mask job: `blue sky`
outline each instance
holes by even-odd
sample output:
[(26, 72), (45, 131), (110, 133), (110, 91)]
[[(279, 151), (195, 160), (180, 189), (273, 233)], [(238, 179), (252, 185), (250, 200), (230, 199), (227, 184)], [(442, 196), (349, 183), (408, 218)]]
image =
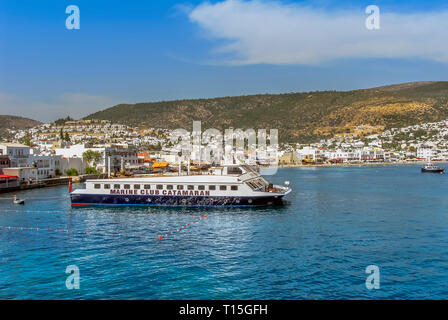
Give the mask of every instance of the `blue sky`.
[[(166, 0), (161, 1), (43, 0), (0, 0), (0, 114), (20, 115), (43, 121), (51, 121), (67, 115), (77, 118), (119, 103), (125, 103), (266, 93), (278, 93), (320, 90), (346, 90), (412, 81), (448, 79), (448, 46), (445, 39), (448, 32), (448, 3), (444, 1), (283, 1), (263, 0), (191, 1), (187, 2)], [(367, 30), (364, 25), (366, 5), (375, 4), (381, 9), (381, 30)], [(73, 4), (80, 8), (81, 29), (67, 31), (65, 7)]]

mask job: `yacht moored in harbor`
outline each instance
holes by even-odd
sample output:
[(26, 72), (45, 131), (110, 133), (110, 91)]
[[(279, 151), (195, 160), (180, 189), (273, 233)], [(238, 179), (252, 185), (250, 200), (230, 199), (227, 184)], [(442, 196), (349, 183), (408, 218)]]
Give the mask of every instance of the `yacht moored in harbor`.
[(132, 178), (95, 180), (87, 180), (85, 183), (86, 189), (77, 189), (70, 193), (72, 206), (93, 205), (102, 205), (119, 206), (123, 205), (134, 206), (258, 206), (283, 204), (283, 197), (292, 191), (287, 181), (284, 186), (274, 185), (265, 180), (257, 171), (246, 165), (239, 166), (228, 166), (215, 169), (213, 173), (192, 175), (136, 177)]
[(432, 163), (429, 162), (421, 168), (421, 172), (428, 173), (440, 173), (440, 174), (444, 172), (445, 168), (442, 168), (432, 164)]

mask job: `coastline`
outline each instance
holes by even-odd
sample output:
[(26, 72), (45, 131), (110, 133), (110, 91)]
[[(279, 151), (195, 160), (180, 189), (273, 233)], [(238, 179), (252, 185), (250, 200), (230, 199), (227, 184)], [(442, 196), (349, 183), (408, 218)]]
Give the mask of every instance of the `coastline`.
[(41, 179), (38, 183), (28, 184), (22, 184), (18, 186), (5, 188), (0, 188), (0, 194), (9, 193), (28, 190), (40, 188), (45, 188), (63, 185), (69, 185), (71, 178), (73, 183), (83, 182), (88, 179), (95, 179), (100, 178), (104, 176), (104, 174), (96, 174), (98, 175), (90, 174), (83, 175), (75, 176), (70, 177), (66, 176), (54, 178)]
[[(427, 163), (426, 161), (418, 161), (414, 162), (383, 162), (361, 163), (342, 163), (332, 164), (328, 163), (318, 164), (287, 164), (281, 165), (279, 164), (278, 168), (296, 168), (319, 167), (352, 167), (375, 166), (382, 166), (405, 165), (423, 165)], [(444, 161), (433, 161), (433, 163), (444, 164), (448, 163)]]
[[(44, 179), (39, 181), (39, 183), (28, 185), (21, 185), (16, 187), (4, 188), (0, 188), (0, 194), (9, 193), (39, 188), (45, 188), (62, 185), (69, 185), (69, 179), (71, 178), (73, 183), (78, 183), (86, 181), (88, 179), (94, 179), (103, 178), (105, 174), (98, 174), (96, 175), (82, 175), (70, 177), (64, 177)], [(415, 162), (382, 162), (360, 163), (341, 163), (333, 164), (329, 163), (317, 164), (288, 164), (278, 165), (278, 168), (313, 168), (322, 167), (326, 168), (333, 167), (357, 167), (380, 166), (423, 165), (427, 163), (426, 161), (417, 161)], [(434, 163), (443, 164), (447, 164), (448, 166), (448, 161), (434, 161)]]

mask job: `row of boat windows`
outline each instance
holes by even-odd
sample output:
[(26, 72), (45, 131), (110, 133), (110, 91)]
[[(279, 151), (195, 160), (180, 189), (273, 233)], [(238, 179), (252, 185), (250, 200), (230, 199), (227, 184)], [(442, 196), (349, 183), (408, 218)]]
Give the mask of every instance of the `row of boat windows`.
[[(167, 190), (206, 190), (206, 185), (196, 185), (197, 189), (195, 189), (194, 185), (186, 185), (186, 189), (184, 185), (166, 185)], [(152, 189), (163, 190), (165, 185), (150, 185), (146, 184), (142, 185), (138, 184), (134, 184), (133, 187), (134, 190), (138, 190), (143, 189), (147, 190)], [(112, 184), (104, 184), (103, 187), (105, 189), (113, 189), (118, 190), (122, 188), (126, 190), (130, 190), (132, 185), (126, 184), (122, 185), (118, 184), (110, 185)], [(212, 185), (208, 185), (208, 190), (212, 191), (217, 190), (224, 191), (228, 190), (229, 186), (225, 185), (218, 185), (220, 186)], [(230, 190), (234, 191), (238, 191), (238, 187), (239, 186), (235, 185), (230, 186)], [(101, 189), (101, 184), (94, 184), (94, 189)]]

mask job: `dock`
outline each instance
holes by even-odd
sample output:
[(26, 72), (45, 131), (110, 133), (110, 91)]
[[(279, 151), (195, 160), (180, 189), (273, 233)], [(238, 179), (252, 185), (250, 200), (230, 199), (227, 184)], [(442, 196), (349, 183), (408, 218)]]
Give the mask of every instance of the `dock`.
[(36, 183), (31, 183), (21, 184), (18, 186), (0, 188), (0, 194), (28, 190), (40, 188), (50, 187), (62, 185), (68, 185), (71, 178), (73, 183), (83, 182), (89, 179), (102, 179), (108, 176), (104, 174), (98, 174), (94, 175), (92, 174), (90, 175), (82, 175), (73, 177), (63, 177), (43, 179)]

